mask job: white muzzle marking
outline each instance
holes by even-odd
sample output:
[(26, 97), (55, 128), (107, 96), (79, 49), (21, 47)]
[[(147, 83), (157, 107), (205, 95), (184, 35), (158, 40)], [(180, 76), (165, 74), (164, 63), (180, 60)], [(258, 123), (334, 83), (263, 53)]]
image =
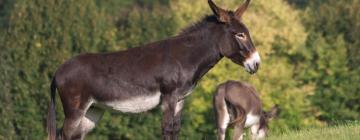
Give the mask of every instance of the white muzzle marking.
[(259, 65), (260, 63), (261, 62), (259, 53), (256, 51), (252, 53), (250, 57), (245, 60), (243, 64), (245, 68), (246, 71), (250, 73), (255, 73), (258, 68), (259, 67), (255, 65)]

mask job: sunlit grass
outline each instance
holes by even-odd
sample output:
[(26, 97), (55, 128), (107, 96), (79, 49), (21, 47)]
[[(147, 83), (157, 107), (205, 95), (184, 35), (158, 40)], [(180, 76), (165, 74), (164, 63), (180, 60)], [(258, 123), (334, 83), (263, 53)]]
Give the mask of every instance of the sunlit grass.
[(273, 135), (268, 137), (267, 140), (360, 140), (360, 124), (358, 123), (349, 123), (347, 124), (341, 125), (322, 128), (313, 128), (304, 130), (287, 132), (283, 134), (277, 135)]

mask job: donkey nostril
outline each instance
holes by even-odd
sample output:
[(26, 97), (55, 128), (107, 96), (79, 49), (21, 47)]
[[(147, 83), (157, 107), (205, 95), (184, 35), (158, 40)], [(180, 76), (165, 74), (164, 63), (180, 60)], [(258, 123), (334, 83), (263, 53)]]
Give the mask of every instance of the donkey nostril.
[(255, 69), (258, 69), (260, 65), (260, 63), (259, 62), (255, 62)]

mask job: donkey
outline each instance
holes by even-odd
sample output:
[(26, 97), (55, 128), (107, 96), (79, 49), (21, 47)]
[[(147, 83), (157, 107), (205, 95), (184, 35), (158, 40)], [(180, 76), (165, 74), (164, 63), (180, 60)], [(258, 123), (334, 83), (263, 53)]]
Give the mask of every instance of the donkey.
[(162, 121), (162, 138), (166, 140), (171, 139), (176, 139), (180, 130), (181, 124), (181, 114), (184, 102), (184, 98), (191, 93), (191, 91), (200, 79), (219, 61), (224, 57), (231, 59), (235, 63), (244, 67), (247, 72), (253, 74), (258, 70), (260, 63), (260, 57), (254, 46), (247, 28), (244, 24), (241, 19), (249, 4), (250, 0), (248, 0), (235, 11), (230, 11), (220, 8), (210, 0), (208, 2), (213, 12), (213, 15), (207, 16), (196, 24), (187, 28), (179, 34), (173, 37), (160, 41), (122, 51), (107, 53), (91, 53), (79, 55), (67, 61), (58, 68), (53, 78), (51, 85), (51, 100), (49, 104), (47, 125), (49, 134), (48, 138), (52, 140), (56, 139), (55, 112), (55, 94), (57, 90), (62, 102), (65, 117), (62, 130), (58, 137), (65, 140), (84, 139), (85, 135), (93, 129), (105, 110), (109, 108), (118, 111), (129, 113), (138, 113), (147, 111), (154, 108), (161, 102), (163, 114)]
[(270, 109), (270, 111), (266, 112), (262, 110), (261, 101), (259, 97), (256, 92), (255, 88), (249, 84), (241, 82), (233, 81), (228, 81), (223, 83), (218, 86), (215, 95), (214, 93), (213, 104), (216, 116), (218, 136), (218, 140), (224, 140), (226, 131), (228, 124), (234, 125), (234, 129), (233, 140), (243, 140), (243, 129), (246, 127), (251, 127), (252, 140), (260, 139), (264, 138), (267, 134), (268, 128), (268, 122), (273, 118), (274, 118), (278, 111), (278, 106), (276, 105)]

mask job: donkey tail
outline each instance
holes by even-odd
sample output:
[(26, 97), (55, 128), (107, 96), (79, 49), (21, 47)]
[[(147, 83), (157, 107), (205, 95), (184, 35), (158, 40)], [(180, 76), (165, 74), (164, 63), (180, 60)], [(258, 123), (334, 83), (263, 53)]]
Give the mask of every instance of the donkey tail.
[(239, 123), (244, 121), (244, 118), (242, 117), (236, 117), (236, 118), (228, 124), (231, 126), (233, 126)]
[(244, 123), (246, 117), (245, 116), (245, 111), (241, 109), (240, 110), (238, 109), (233, 109), (234, 113), (232, 114), (235, 114), (235, 119), (228, 124), (231, 126), (233, 126), (240, 123)]
[(52, 80), (50, 88), (51, 92), (51, 99), (48, 106), (47, 122), (48, 140), (55, 140), (56, 138), (56, 114), (55, 101), (56, 87), (57, 89), (55, 78), (55, 76)]

